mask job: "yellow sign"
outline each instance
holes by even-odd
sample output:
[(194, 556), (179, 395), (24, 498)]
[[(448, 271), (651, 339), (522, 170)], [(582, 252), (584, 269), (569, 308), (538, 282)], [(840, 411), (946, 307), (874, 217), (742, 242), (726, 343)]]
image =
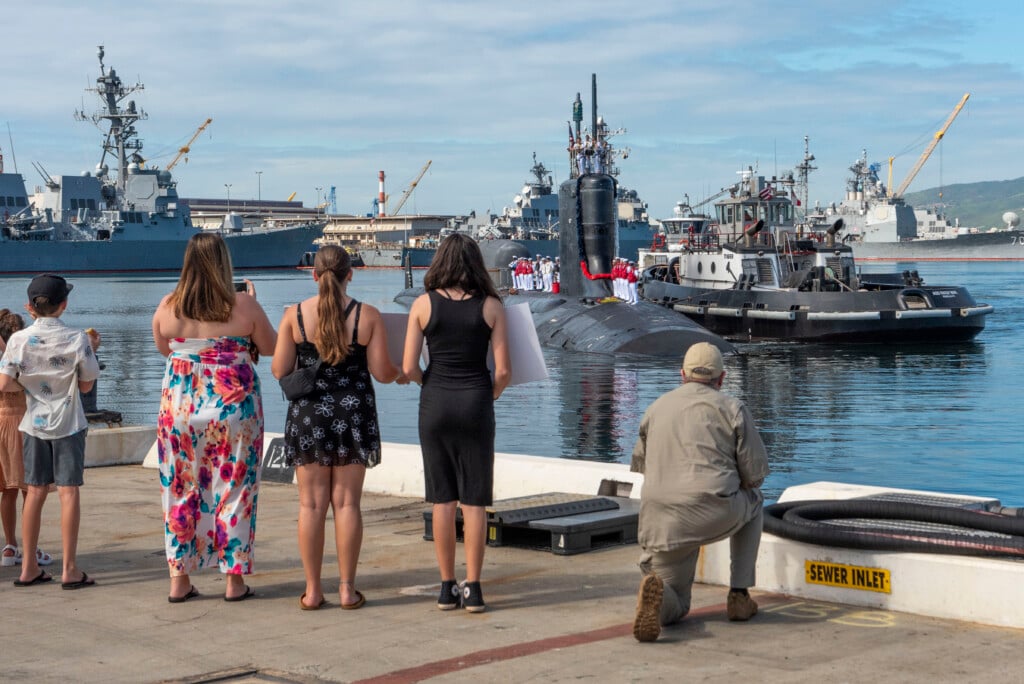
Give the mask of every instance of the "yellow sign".
[(809, 584), (816, 584), (883, 593), (891, 593), (891, 572), (886, 569), (865, 567), (812, 560), (805, 560), (805, 581)]

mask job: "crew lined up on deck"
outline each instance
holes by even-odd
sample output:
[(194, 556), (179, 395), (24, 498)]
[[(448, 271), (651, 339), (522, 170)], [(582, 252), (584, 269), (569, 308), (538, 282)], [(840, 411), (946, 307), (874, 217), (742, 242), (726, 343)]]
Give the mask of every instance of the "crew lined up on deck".
[(513, 286), (516, 290), (554, 292), (554, 285), (558, 280), (560, 265), (559, 258), (542, 257), (538, 254), (534, 260), (524, 257), (520, 257), (511, 261), (508, 267), (513, 279)]

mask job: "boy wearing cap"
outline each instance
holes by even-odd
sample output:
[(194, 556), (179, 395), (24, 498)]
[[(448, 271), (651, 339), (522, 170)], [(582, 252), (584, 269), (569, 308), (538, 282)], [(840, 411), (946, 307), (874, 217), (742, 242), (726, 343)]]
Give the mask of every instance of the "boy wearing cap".
[(63, 542), (62, 588), (70, 590), (94, 585), (94, 581), (75, 564), (80, 517), (79, 489), (83, 482), (85, 443), (87, 424), (80, 393), (90, 391), (99, 374), (99, 367), (87, 333), (67, 327), (60, 317), (67, 307), (67, 296), (73, 287), (60, 276), (45, 274), (34, 277), (29, 286), (27, 310), (35, 321), (32, 325), (11, 335), (0, 365), (0, 391), (25, 391), (28, 408), (19, 428), (22, 433), (27, 491), (23, 512), (23, 561), (21, 575), (14, 583), (18, 588), (52, 581), (52, 577), (38, 567), (35, 552), (40, 531), (42, 510), (50, 485), (56, 484), (61, 502), (61, 527)]
[(721, 352), (714, 346), (705, 342), (692, 345), (685, 354), (681, 372), (683, 385), (656, 399), (643, 415), (632, 457), (631, 471), (644, 473), (639, 519), (638, 540), (642, 551), (639, 568), (643, 571), (633, 629), (636, 640), (646, 642), (657, 640), (662, 626), (679, 621), (689, 611), (692, 585), (701, 546), (730, 537), (731, 577), (726, 610), (730, 621), (746, 621), (755, 615), (758, 607), (746, 590), (755, 584), (755, 566), (761, 534), (763, 497), (759, 488), (768, 473), (767, 453), (750, 413), (741, 401), (720, 392), (725, 375)]

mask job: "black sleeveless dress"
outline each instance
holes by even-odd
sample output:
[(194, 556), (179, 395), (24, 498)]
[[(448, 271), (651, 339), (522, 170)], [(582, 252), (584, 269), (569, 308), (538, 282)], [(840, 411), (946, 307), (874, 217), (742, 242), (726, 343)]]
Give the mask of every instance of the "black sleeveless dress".
[(419, 407), (419, 435), (424, 462), (425, 498), (430, 503), (460, 502), (467, 505), (484, 506), (492, 504), (495, 425), (492, 378), (486, 360), (492, 331), (483, 318), (484, 297), (478, 296), (463, 300), (452, 300), (435, 291), (430, 291), (431, 315), (424, 332), (429, 354), (429, 364), (424, 374)]
[[(318, 464), (328, 466), (362, 464), (369, 468), (380, 463), (380, 439), (374, 387), (368, 368), (366, 346), (357, 343), (361, 304), (353, 299), (343, 313), (346, 319), (355, 307), (355, 317), (350, 351), (344, 360), (336, 366), (321, 365), (316, 377), (316, 391), (303, 398), (289, 403), (284, 435), (286, 464), (291, 465)], [(320, 357), (315, 345), (307, 341), (300, 305), (297, 305), (297, 321), (302, 340), (296, 347), (299, 367), (312, 366)]]

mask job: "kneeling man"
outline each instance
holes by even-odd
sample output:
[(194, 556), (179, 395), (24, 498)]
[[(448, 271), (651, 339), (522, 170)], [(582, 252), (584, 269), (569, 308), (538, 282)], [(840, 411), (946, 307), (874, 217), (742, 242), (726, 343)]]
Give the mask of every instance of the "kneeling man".
[(710, 343), (697, 343), (686, 352), (681, 371), (683, 385), (659, 397), (644, 413), (632, 457), (631, 471), (644, 473), (639, 520), (638, 540), (642, 550), (640, 565), (642, 576), (633, 631), (638, 642), (656, 641), (663, 626), (679, 621), (690, 609), (691, 593), (700, 547), (730, 537), (731, 587), (727, 597), (727, 618), (743, 622), (757, 613), (757, 605), (746, 590), (755, 584), (755, 566), (761, 534), (763, 498), (759, 488), (768, 472), (767, 452), (748, 410), (741, 401), (720, 392), (725, 374), (721, 352)]

